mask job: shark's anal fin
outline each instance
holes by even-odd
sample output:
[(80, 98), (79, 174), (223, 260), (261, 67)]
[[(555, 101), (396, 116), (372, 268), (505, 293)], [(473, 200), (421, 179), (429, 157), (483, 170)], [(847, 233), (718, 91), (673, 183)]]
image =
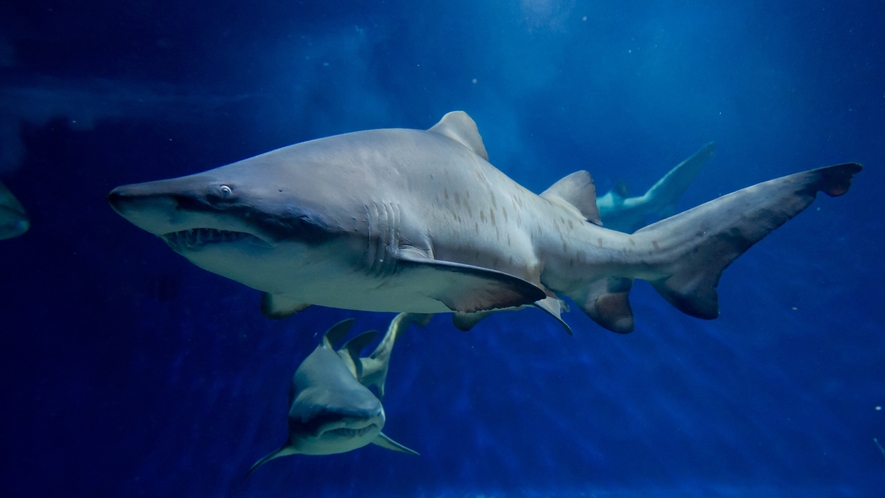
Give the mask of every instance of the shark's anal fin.
[(261, 311), (264, 316), (271, 319), (283, 319), (291, 316), (308, 308), (311, 305), (291, 300), (281, 295), (275, 295), (268, 293), (264, 293), (262, 297), (261, 306)]
[(372, 442), (372, 443), (382, 447), (388, 449), (405, 453), (413, 455), (420, 456), (418, 453), (394, 441), (384, 434), (379, 432), (379, 435)]
[(455, 111), (447, 113), (436, 125), (427, 130), (445, 136), (462, 144), (487, 161), (489, 158), (476, 125), (469, 115), (462, 111)]
[(413, 280), (415, 290), (441, 302), (451, 310), (457, 312), (470, 312), (485, 311), (529, 305), (546, 297), (544, 290), (529, 282), (518, 277), (495, 270), (458, 263), (434, 260), (412, 253), (403, 252), (398, 256), (397, 271), (403, 279)]
[(553, 202), (560, 201), (578, 210), (587, 221), (602, 227), (602, 222), (596, 201), (596, 189), (592, 178), (589, 172), (581, 170), (573, 173), (559, 180), (539, 196)]
[(576, 302), (582, 311), (601, 326), (618, 333), (628, 333), (634, 330), (634, 318), (628, 296), (632, 286), (632, 280), (627, 278), (610, 278), (594, 282), (588, 286), (583, 294), (575, 297)]

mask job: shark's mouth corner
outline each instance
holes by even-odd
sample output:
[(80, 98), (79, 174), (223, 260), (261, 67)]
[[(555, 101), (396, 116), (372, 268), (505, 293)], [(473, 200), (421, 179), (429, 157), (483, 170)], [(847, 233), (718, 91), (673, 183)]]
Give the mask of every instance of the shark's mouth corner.
[(265, 241), (249, 233), (234, 231), (209, 228), (195, 228), (168, 233), (160, 236), (174, 251), (181, 252), (187, 250), (197, 250), (215, 244), (230, 243), (251, 240), (259, 243), (263, 245), (268, 245)]

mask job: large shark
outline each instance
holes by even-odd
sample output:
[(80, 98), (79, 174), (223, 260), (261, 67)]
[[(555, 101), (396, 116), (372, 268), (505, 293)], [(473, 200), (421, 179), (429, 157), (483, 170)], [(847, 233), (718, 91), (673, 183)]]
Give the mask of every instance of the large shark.
[(573, 172), (537, 196), (491, 165), (474, 121), (464, 112), (452, 112), (429, 130), (379, 129), (334, 136), (296, 144), (199, 174), (115, 188), (107, 197), (115, 210), (135, 225), (162, 238), (174, 250), (198, 266), (265, 292), (261, 310), (269, 317), (286, 317), (312, 304), (357, 310), (425, 313), (456, 312), (461, 314), (534, 305), (560, 319), (564, 295), (601, 326), (620, 333), (632, 331), (635, 323), (628, 296), (634, 279), (646, 279), (673, 306), (694, 317), (713, 319), (719, 315), (717, 287), (722, 271), (747, 249), (813, 203), (818, 190), (834, 197), (846, 193), (861, 164), (849, 163), (802, 172), (740, 190), (628, 234), (601, 227), (592, 177), (585, 171)]
[(0, 240), (7, 239), (19, 236), (26, 232), (30, 226), (30, 222), (21, 204), (17, 199), (1, 181), (0, 183)]
[(597, 199), (598, 211), (605, 227), (611, 229), (631, 233), (647, 225), (650, 219), (661, 219), (675, 214), (677, 203), (698, 175), (706, 162), (713, 154), (715, 147), (713, 143), (708, 143), (699, 151), (672, 169), (642, 196), (629, 197), (624, 182), (618, 182), (612, 190)]
[[(381, 402), (371, 391), (361, 384), (334, 350), (334, 346), (346, 335), (353, 323), (353, 318), (338, 323), (326, 332), (320, 345), (300, 364), (292, 378), (289, 393), (288, 436), (286, 441), (280, 448), (257, 461), (247, 472), (247, 476), (264, 463), (279, 457), (295, 454), (324, 455), (347, 452), (373, 443), (389, 449), (417, 455), (417, 453), (395, 442), (381, 432), (385, 422), (385, 414)], [(363, 334), (369, 340), (374, 337), (374, 333)]]

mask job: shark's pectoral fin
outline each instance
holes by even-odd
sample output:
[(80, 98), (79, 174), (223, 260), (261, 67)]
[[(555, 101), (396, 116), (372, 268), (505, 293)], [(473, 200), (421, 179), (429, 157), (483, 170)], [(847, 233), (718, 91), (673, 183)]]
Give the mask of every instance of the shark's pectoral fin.
[(632, 286), (632, 279), (626, 278), (610, 278), (591, 283), (582, 294), (572, 296), (582, 311), (601, 326), (618, 333), (628, 333), (634, 330), (634, 318), (628, 296)]
[(256, 462), (247, 472), (244, 478), (248, 478), (254, 470), (271, 460), (275, 459), (279, 457), (286, 456), (296, 453), (294, 449), (287, 444), (285, 444), (275, 451), (265, 456)]
[(308, 308), (311, 305), (289, 299), (279, 294), (275, 295), (268, 293), (264, 293), (262, 297), (261, 307), (261, 311), (267, 318), (274, 319), (283, 319), (291, 316)]
[(326, 347), (333, 349), (347, 334), (352, 327), (354, 322), (354, 318), (348, 318), (337, 323), (330, 328), (324, 333), (323, 340), (320, 347)]
[(562, 300), (554, 296), (555, 297), (548, 297), (534, 303), (534, 307), (535, 307), (547, 313), (559, 321), (569, 335), (574, 335), (569, 325), (562, 319), (561, 314), (564, 311), (568, 311), (568, 309), (565, 305)]
[(589, 172), (581, 170), (571, 174), (559, 180), (539, 196), (553, 202), (563, 202), (579, 211), (586, 220), (602, 227), (602, 222), (597, 205), (595, 185)]
[(382, 447), (388, 449), (418, 456), (420, 454), (394, 441), (384, 434), (380, 432), (379, 434), (372, 442), (372, 443)]
[(401, 278), (412, 281), (415, 290), (441, 302), (451, 310), (457, 312), (468, 312), (485, 311), (529, 305), (546, 297), (544, 290), (527, 281), (515, 276), (495, 270), (457, 263), (430, 259), (411, 252), (404, 252), (399, 255), (397, 270)]

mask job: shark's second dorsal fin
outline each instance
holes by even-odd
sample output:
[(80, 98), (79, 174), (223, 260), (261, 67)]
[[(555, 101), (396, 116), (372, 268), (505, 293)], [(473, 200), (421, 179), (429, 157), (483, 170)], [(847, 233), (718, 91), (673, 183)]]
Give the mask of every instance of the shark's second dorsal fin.
[(476, 124), (468, 114), (462, 111), (454, 111), (448, 113), (435, 125), (428, 130), (429, 131), (443, 135), (462, 144), (487, 161), (489, 158)]
[(571, 174), (559, 180), (539, 196), (551, 201), (562, 201), (578, 210), (586, 220), (597, 225), (602, 225), (596, 201), (596, 190), (592, 177), (589, 172), (582, 170)]

